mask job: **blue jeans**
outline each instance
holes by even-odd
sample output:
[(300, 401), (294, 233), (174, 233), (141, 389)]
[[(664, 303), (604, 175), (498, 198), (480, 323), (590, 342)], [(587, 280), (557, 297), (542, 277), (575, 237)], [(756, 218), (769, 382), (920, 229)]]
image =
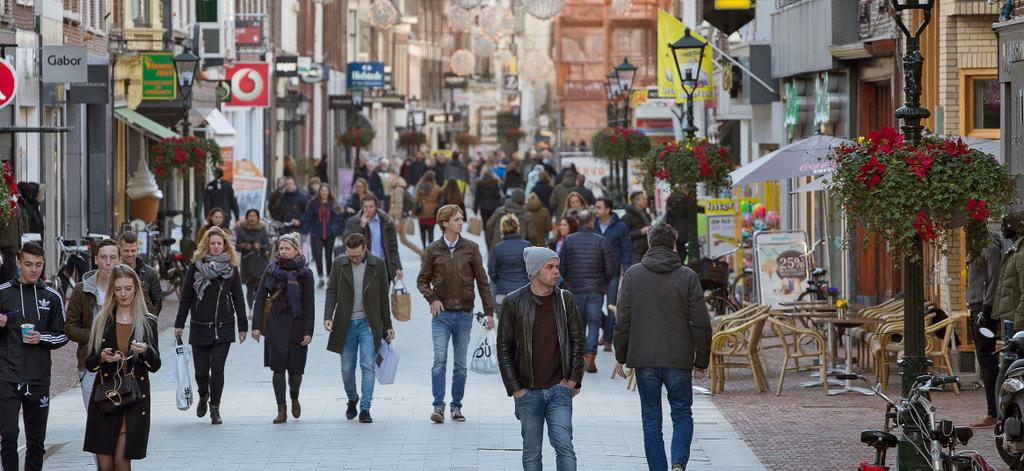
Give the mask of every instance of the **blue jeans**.
[[(607, 343), (612, 342), (616, 318), (609, 308), (603, 317), (603, 323), (602, 327), (603, 333), (602, 339)], [(617, 301), (617, 293), (620, 282), (620, 276), (615, 276), (609, 283), (606, 297), (607, 301), (606, 305), (616, 305)]]
[(448, 344), (450, 339), (453, 347), (454, 363), (451, 392), (452, 399), (451, 408), (461, 407), (464, 394), (467, 374), (467, 352), (473, 320), (473, 316), (470, 312), (443, 311), (432, 319), (432, 331), (434, 359), (432, 369), (432, 379), (433, 407), (445, 407), (446, 370), (448, 355)]
[[(343, 351), (341, 355), (341, 368), (343, 381), (346, 394), (349, 401), (360, 400), (360, 410), (370, 410), (375, 380), (375, 367), (376, 347), (373, 335), (369, 328), (367, 320), (363, 318), (350, 321), (346, 335)], [(357, 395), (355, 374), (357, 353), (362, 376), (361, 382), (362, 390), (362, 396)]]
[(574, 295), (581, 319), (586, 326), (585, 353), (596, 353), (598, 344), (599, 334), (603, 321), (602, 303), (605, 295), (598, 293), (575, 293)]
[(1009, 341), (1017, 331), (1014, 328), (1014, 322), (1005, 320), (1002, 321), (1003, 329), (1003, 336), (1005, 341)]
[(689, 458), (693, 434), (692, 399), (692, 371), (687, 369), (671, 368), (636, 368), (637, 387), (640, 397), (645, 453), (650, 471), (663, 471), (669, 468), (666, 458), (662, 427), (662, 401), (661, 397), (662, 385), (667, 389), (671, 417), (673, 424), (673, 434), (671, 444), (672, 463), (686, 465)]
[(556, 452), (556, 467), (558, 471), (575, 471), (577, 462), (572, 443), (572, 394), (566, 387), (557, 384), (546, 389), (530, 390), (522, 397), (514, 399), (516, 417), (521, 421), (521, 432), (523, 439), (523, 471), (540, 471), (542, 467), (543, 426), (547, 421), (549, 442)]

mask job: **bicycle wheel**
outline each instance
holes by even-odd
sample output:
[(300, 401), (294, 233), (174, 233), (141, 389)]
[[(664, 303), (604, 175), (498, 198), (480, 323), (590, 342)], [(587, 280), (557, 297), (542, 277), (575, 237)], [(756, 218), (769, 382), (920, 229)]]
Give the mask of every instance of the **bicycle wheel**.
[(715, 295), (706, 297), (705, 299), (709, 312), (713, 312), (717, 316), (726, 315), (735, 312), (739, 309), (733, 301), (725, 297)]

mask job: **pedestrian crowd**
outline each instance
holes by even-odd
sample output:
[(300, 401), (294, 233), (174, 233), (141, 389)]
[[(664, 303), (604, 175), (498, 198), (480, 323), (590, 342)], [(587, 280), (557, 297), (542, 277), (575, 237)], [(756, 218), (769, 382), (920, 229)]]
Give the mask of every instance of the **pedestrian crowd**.
[[(671, 469), (686, 469), (693, 432), (691, 378), (704, 376), (709, 361), (710, 325), (698, 278), (680, 259), (677, 250), (678, 231), (669, 224), (654, 224), (645, 193), (631, 193), (627, 207), (616, 208), (612, 198), (596, 196), (573, 166), (556, 171), (548, 153), (530, 153), (524, 158), (499, 151), (488, 157), (419, 153), (400, 163), (359, 161), (352, 174), (351, 192), (337, 196), (324, 171), (300, 186), (292, 175), (280, 178), (268, 200), (269, 221), (255, 208), (241, 214), (230, 183), (218, 169), (205, 191), (206, 217), (188, 263), (173, 324), (175, 342), (190, 344), (196, 387), (196, 415), (222, 425), (226, 361), (232, 345), (250, 340), (263, 344), (263, 365), (270, 369), (276, 405), (275, 425), (301, 416), (300, 392), (308, 353), (316, 328), (315, 291), (326, 290), (322, 327), (329, 334), (326, 349), (339, 355), (349, 420), (370, 423), (378, 353), (396, 338), (391, 290), (405, 279), (398, 244), (406, 245), (423, 259), (414, 284), (429, 306), (433, 347), (431, 422), (463, 422), (470, 334), (475, 321), (496, 332), (496, 366), (522, 426), (524, 470), (540, 469), (544, 424), (560, 470), (577, 469), (572, 440), (572, 400), (581, 390), (585, 372), (596, 373), (598, 351), (613, 352), (617, 363), (635, 368), (641, 405), (646, 454), (650, 469), (669, 469), (662, 432), (661, 391), (667, 390), (672, 420)], [(17, 270), (0, 289), (0, 456), (3, 470), (18, 470), (18, 417), (21, 412), (27, 443), (25, 469), (42, 469), (49, 396), (50, 352), (75, 341), (83, 402), (88, 412), (84, 450), (94, 454), (100, 470), (124, 470), (146, 456), (151, 414), (149, 376), (161, 368), (157, 323), (164, 301), (159, 275), (139, 257), (139, 234), (124, 230), (116, 240), (101, 240), (92, 247), (93, 266), (66, 300), (43, 281), (43, 247), (27, 242), (16, 251)], [(419, 228), (420, 244), (405, 239)], [(463, 236), (467, 232), (480, 237), (481, 245)], [(453, 359), (452, 373), (447, 372), (449, 351)]]

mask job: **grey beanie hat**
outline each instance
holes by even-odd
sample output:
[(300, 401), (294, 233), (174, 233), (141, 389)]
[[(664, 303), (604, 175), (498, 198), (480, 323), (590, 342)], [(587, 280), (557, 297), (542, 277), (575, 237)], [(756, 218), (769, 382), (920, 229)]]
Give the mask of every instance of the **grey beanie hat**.
[(528, 277), (531, 281), (536, 276), (547, 261), (554, 258), (558, 259), (558, 254), (549, 248), (543, 247), (527, 247), (524, 251), (524, 258)]
[(518, 188), (513, 188), (508, 191), (509, 197), (512, 201), (521, 205), (525, 203), (526, 196), (523, 190)]

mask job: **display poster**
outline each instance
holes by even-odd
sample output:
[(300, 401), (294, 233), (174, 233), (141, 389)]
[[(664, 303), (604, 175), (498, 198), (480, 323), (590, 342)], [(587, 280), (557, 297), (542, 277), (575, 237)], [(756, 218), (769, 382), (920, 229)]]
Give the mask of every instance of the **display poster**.
[(240, 214), (244, 216), (249, 209), (256, 209), (264, 219), (269, 219), (270, 215), (265, 212), (267, 180), (262, 173), (250, 160), (234, 160), (233, 165), (233, 185), (236, 198), (238, 202)]
[(766, 231), (757, 233), (754, 237), (755, 274), (760, 303), (778, 308), (783, 303), (796, 301), (801, 293), (802, 282), (807, 279), (807, 254), (808, 250), (806, 233), (802, 231)]
[(737, 212), (736, 201), (730, 198), (701, 198), (698, 203), (705, 208), (704, 213), (707, 219), (706, 247), (708, 248), (708, 257), (715, 258), (734, 251), (738, 246), (738, 242), (736, 234), (736, 216)]

